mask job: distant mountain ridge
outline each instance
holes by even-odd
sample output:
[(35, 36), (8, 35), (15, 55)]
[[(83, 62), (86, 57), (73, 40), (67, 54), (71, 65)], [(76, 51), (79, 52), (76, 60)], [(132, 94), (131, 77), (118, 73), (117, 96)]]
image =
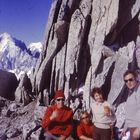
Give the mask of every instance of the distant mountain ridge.
[(41, 50), (42, 50), (42, 44), (40, 42), (36, 43), (32, 43), (27, 47), (24, 42), (13, 37), (9, 34), (8, 33), (4, 33), (0, 35), (0, 69), (8, 71), (12, 71), (17, 75), (22, 72), (22, 73), (24, 72), (28, 73), (32, 68), (34, 68), (38, 58), (39, 58)]

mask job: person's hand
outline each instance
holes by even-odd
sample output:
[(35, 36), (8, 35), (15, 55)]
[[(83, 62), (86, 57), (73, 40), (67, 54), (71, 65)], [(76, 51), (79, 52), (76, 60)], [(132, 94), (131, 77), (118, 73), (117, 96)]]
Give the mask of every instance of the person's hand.
[(123, 129), (121, 133), (121, 137), (126, 136), (127, 129)]
[(52, 120), (56, 118), (59, 114), (58, 110), (54, 110), (56, 111), (53, 111), (51, 117), (50, 115), (50, 120)]
[(135, 128), (133, 132), (132, 137), (135, 139), (139, 139), (140, 137), (140, 128)]
[(110, 106), (104, 106), (104, 115), (106, 116), (110, 116), (111, 115), (111, 111), (109, 107)]
[(57, 139), (60, 140), (66, 140), (66, 136), (62, 135)]
[(88, 138), (88, 140), (93, 140), (93, 138)]
[(93, 138), (88, 137), (84, 135), (82, 135), (81, 137), (80, 135), (80, 140), (93, 140)]

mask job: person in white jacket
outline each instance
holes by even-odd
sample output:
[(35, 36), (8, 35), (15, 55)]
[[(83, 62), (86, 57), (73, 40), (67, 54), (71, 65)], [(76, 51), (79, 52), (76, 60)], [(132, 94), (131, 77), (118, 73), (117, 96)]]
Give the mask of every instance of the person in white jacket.
[(93, 118), (92, 122), (93, 121), (95, 127), (94, 128), (93, 139), (96, 140), (111, 140), (112, 138), (112, 128), (113, 124), (115, 121), (115, 117), (114, 112), (111, 106), (108, 102), (103, 99), (103, 93), (101, 89), (101, 88), (96, 87), (92, 90), (91, 94), (91, 98), (92, 96), (93, 101), (91, 105), (92, 109)]

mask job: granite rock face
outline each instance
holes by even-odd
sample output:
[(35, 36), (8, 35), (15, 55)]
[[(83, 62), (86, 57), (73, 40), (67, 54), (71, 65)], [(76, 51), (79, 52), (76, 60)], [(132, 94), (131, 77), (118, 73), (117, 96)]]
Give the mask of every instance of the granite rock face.
[(139, 41), (140, 35), (140, 0), (126, 0), (122, 1), (116, 0), (76, 0), (78, 1), (70, 0), (57, 0), (53, 1), (48, 22), (46, 29), (46, 33), (45, 38), (42, 54), (35, 69), (33, 76), (31, 78), (33, 90), (36, 94), (43, 93), (44, 89), (48, 91), (51, 99), (54, 95), (54, 91), (58, 89), (63, 89), (65, 92), (67, 98), (70, 95), (78, 95), (78, 90), (81, 86), (83, 89), (84, 99), (88, 108), (90, 105), (90, 100), (89, 95), (93, 87), (97, 86), (102, 88), (104, 92), (105, 98), (109, 100), (114, 105), (118, 96), (121, 92), (124, 85), (122, 76), (125, 71), (129, 68), (136, 70), (140, 68), (139, 59), (139, 49), (140, 45)]

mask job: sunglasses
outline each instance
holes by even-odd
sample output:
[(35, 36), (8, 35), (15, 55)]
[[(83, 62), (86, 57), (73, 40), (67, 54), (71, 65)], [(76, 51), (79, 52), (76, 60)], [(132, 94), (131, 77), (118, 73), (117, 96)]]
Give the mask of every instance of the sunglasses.
[(89, 116), (84, 116), (86, 117), (82, 117), (81, 120), (89, 118)]
[(64, 98), (59, 98), (55, 100), (57, 101), (60, 102), (58, 101), (63, 101), (64, 102), (65, 101)]
[(135, 80), (132, 78), (124, 80), (125, 83), (131, 82)]

